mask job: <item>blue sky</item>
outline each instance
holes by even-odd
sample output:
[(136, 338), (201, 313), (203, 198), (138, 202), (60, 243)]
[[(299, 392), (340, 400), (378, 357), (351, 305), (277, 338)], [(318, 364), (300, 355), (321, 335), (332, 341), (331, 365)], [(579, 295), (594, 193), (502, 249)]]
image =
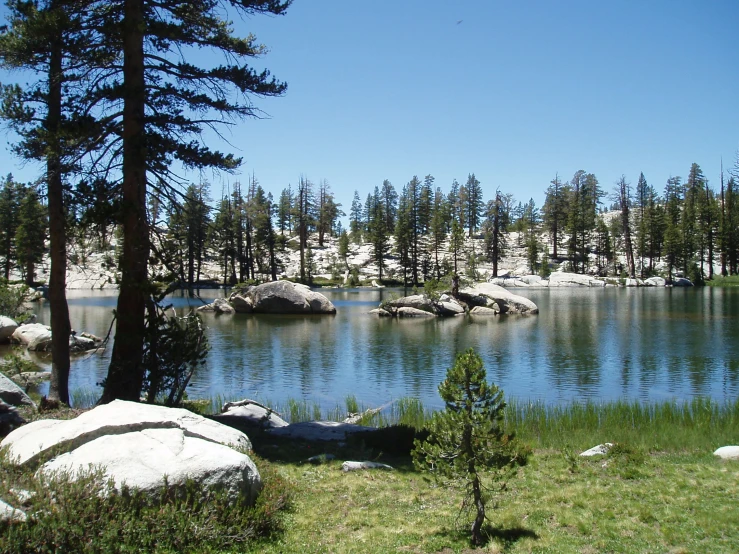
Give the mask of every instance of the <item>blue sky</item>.
[[(208, 176), (216, 198), (224, 186), (253, 172), (264, 188), (276, 196), (289, 183), (295, 186), (301, 173), (315, 183), (326, 178), (347, 214), (355, 188), (363, 198), (386, 178), (399, 190), (414, 176), (433, 175), (445, 193), (455, 177), (461, 183), (474, 171), (488, 200), (497, 188), (523, 202), (532, 197), (541, 206), (547, 185), (556, 173), (568, 180), (578, 168), (594, 173), (608, 192), (623, 173), (634, 186), (641, 170), (660, 193), (670, 175), (686, 176), (692, 161), (700, 164), (714, 189), (719, 186), (720, 160), (732, 168), (739, 145), (739, 124), (736, 26), (739, 22), (739, 1), (522, 2), (413, 0), (296, 0), (285, 16), (236, 19), (237, 33), (253, 32), (271, 51), (255, 63), (289, 84), (285, 97), (254, 101), (270, 118), (242, 121), (227, 132), (231, 147), (208, 135), (207, 144), (218, 149), (231, 149), (246, 160), (240, 176)], [(34, 179), (37, 168), (21, 165), (2, 147), (0, 163), (22, 180)], [(8, 82), (8, 74), (0, 72), (0, 80)]]

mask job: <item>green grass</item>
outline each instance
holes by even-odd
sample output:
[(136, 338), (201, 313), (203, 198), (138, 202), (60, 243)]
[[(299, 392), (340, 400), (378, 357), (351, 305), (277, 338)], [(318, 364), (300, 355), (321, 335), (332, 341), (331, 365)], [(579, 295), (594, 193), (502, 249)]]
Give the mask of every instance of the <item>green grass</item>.
[(713, 280), (708, 280), (704, 283), (709, 286), (722, 287), (739, 287), (739, 275), (732, 275), (724, 277), (719, 275), (720, 276), (714, 276)]
[(553, 406), (547, 406), (541, 403), (510, 402), (506, 412), (506, 425), (515, 431), (519, 437), (536, 448), (560, 448), (570, 445), (584, 446), (608, 442), (623, 442), (651, 450), (703, 450), (737, 441), (739, 425), (739, 400), (732, 403), (719, 403), (703, 398), (697, 398), (690, 401), (650, 403), (621, 401), (599, 404), (590, 402)]
[[(638, 403), (634, 402), (589, 403), (549, 406), (535, 402), (511, 401), (506, 412), (506, 426), (534, 450), (530, 460), (502, 490), (490, 490), (488, 544), (478, 551), (515, 553), (532, 552), (734, 552), (739, 541), (739, 462), (722, 461), (711, 455), (715, 447), (739, 441), (739, 403), (717, 403), (703, 398), (685, 402)], [(12, 534), (0, 529), (0, 552), (35, 551), (43, 544), (63, 544), (56, 551), (117, 551), (121, 550), (290, 553), (355, 552), (471, 552), (460, 511), (460, 491), (443, 487), (414, 469), (409, 456), (390, 448), (387, 432), (379, 440), (357, 439), (342, 443), (312, 443), (254, 437), (258, 465), (275, 484), (262, 512), (231, 512), (216, 499), (202, 504), (169, 499), (162, 505), (146, 505), (141, 509), (120, 499), (100, 501), (62, 484), (61, 489), (39, 487), (38, 506), (60, 506), (42, 513), (41, 523), (14, 527)], [(419, 429), (431, 414), (417, 399), (403, 398), (389, 404), (365, 423), (385, 426), (401, 422)], [(300, 420), (318, 415), (343, 419), (348, 408), (367, 409), (356, 397), (350, 396), (334, 408), (323, 411), (318, 403), (302, 400), (287, 401), (277, 409), (285, 416)], [(341, 472), (343, 460), (374, 460), (393, 465), (394, 472)], [(22, 476), (0, 467), (0, 497), (19, 484), (30, 489), (30, 474)], [(580, 458), (580, 451), (606, 441), (616, 445), (606, 457)], [(306, 459), (321, 454), (334, 454), (336, 459), (320, 465), (307, 464)], [(215, 398), (198, 403), (220, 407), (226, 398)], [(242, 528), (254, 530), (244, 543), (231, 540), (243, 536)], [(52, 505), (49, 494), (63, 500)], [(285, 510), (289, 498), (294, 509)]]
[[(653, 403), (644, 403), (636, 401), (592, 402), (551, 405), (514, 399), (509, 401), (505, 414), (506, 427), (534, 448), (588, 447), (605, 442), (622, 442), (653, 451), (704, 450), (739, 441), (739, 401), (721, 403), (699, 397), (689, 401), (668, 401)], [(339, 404), (326, 408), (316, 401), (289, 399), (283, 402), (254, 399), (271, 408), (290, 423), (323, 419), (333, 421), (342, 421), (350, 413), (363, 413), (378, 406), (366, 405), (353, 394), (344, 399), (344, 405)], [(412, 397), (404, 397), (388, 403), (377, 413), (365, 415), (359, 423), (366, 426), (385, 427), (392, 425), (405, 425), (418, 429), (422, 429), (434, 412), (424, 407), (421, 401)], [(225, 401), (237, 399), (218, 395), (212, 398), (197, 401), (199, 413), (219, 413)]]
[[(722, 462), (709, 454), (648, 453), (622, 444), (611, 456), (589, 459), (568, 457), (564, 451), (552, 449), (536, 450), (530, 461), (502, 491), (494, 491), (488, 512), (490, 542), (478, 551), (515, 553), (533, 552), (734, 552), (739, 540), (739, 504), (735, 500), (739, 490), (739, 463)], [(317, 466), (305, 465), (295, 460), (317, 453), (315, 445), (290, 445), (290, 459), (279, 462), (281, 472), (295, 485), (295, 508), (287, 517), (284, 534), (277, 542), (261, 545), (261, 553), (372, 552), (471, 552), (460, 514), (460, 495), (457, 491), (441, 487), (413, 469), (408, 459), (379, 456), (379, 460), (394, 466), (396, 471), (342, 473), (341, 460), (378, 454), (337, 450), (337, 461)], [(333, 452), (334, 446), (322, 446), (320, 452)]]

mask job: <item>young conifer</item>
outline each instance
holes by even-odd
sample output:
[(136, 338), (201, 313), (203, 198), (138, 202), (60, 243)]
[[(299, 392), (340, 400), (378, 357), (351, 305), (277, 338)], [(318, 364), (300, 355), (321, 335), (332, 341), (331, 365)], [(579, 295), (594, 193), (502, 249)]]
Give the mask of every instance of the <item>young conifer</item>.
[(464, 490), (463, 511), (469, 510), (475, 515), (471, 528), (472, 544), (479, 545), (483, 543), (482, 525), (486, 517), (487, 496), (491, 490), (483, 485), (483, 477), (499, 484), (504, 482), (508, 470), (526, 462), (527, 453), (518, 447), (512, 434), (506, 434), (503, 428), (504, 411), (506, 404), (503, 399), (503, 393), (496, 385), (487, 383), (485, 370), (481, 359), (472, 348), (457, 356), (455, 363), (447, 372), (446, 379), (439, 385), (439, 392), (446, 405), (445, 411), (436, 412), (428, 426), (431, 435), (423, 442), (416, 440), (413, 455), (414, 463), (418, 469), (430, 471), (435, 477), (453, 486), (458, 486)]

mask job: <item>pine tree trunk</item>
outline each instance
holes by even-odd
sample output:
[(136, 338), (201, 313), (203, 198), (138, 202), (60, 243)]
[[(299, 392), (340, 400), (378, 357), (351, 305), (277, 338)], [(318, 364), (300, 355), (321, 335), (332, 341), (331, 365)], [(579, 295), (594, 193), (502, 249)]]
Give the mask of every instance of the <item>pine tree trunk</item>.
[(145, 329), (145, 305), (147, 296), (149, 241), (145, 199), (147, 186), (146, 167), (147, 160), (144, 123), (146, 94), (144, 68), (144, 0), (125, 0), (124, 7), (123, 79), (126, 92), (123, 110), (123, 166), (122, 199), (123, 249), (120, 266), (121, 278), (116, 314), (116, 331), (114, 345), (101, 403), (106, 403), (116, 399), (139, 401), (143, 382), (144, 370), (142, 363)]
[(53, 146), (49, 144), (49, 155), (47, 159), (47, 190), (48, 198), (51, 264), (49, 286), (49, 302), (51, 315), (52, 345), (52, 364), (50, 380), (49, 398), (69, 405), (69, 395), (68, 382), (70, 370), (70, 357), (69, 340), (71, 329), (66, 293), (66, 221), (63, 197), (63, 187), (59, 156), (58, 129), (61, 118), (62, 90), (62, 62), (61, 47), (56, 43), (52, 49), (49, 68), (49, 91), (47, 121), (47, 127)]
[(479, 477), (474, 468), (474, 464), (471, 464), (472, 466), (473, 477), (472, 482), (474, 510), (475, 508), (476, 515), (471, 528), (471, 541), (473, 545), (480, 546), (484, 544), (484, 538), (482, 534), (482, 527), (485, 517), (485, 506), (482, 497), (481, 487)]

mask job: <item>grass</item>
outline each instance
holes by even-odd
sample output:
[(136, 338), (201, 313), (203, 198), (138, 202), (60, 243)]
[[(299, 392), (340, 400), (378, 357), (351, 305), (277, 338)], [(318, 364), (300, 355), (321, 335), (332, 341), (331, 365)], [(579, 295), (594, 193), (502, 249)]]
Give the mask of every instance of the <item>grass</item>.
[[(647, 452), (621, 443), (608, 456), (590, 460), (555, 449), (539, 449), (504, 489), (493, 495), (487, 530), (490, 541), (480, 552), (734, 552), (739, 540), (739, 505), (735, 500), (739, 490), (739, 463), (720, 461), (708, 453)], [(295, 485), (295, 508), (287, 517), (284, 534), (276, 542), (261, 545), (261, 553), (371, 552), (471, 552), (460, 514), (460, 495), (456, 491), (441, 487), (413, 469), (407, 457), (394, 458), (369, 451), (351, 450), (346, 447), (286, 444), (273, 453), (282, 473)], [(340, 468), (341, 460), (376, 458), (395, 467), (395, 471), (343, 473)], [(309, 456), (323, 452), (336, 454), (338, 460), (317, 466), (300, 463)]]
[(739, 400), (722, 404), (703, 398), (696, 398), (690, 401), (673, 401), (646, 404), (638, 402), (620, 401), (600, 404), (591, 402), (552, 406), (547, 406), (542, 403), (510, 402), (506, 412), (506, 425), (517, 433), (518, 437), (536, 448), (562, 448), (568, 445), (585, 446), (608, 442), (623, 442), (653, 451), (670, 450), (704, 450), (737, 441), (739, 425)]
[[(479, 552), (734, 552), (739, 540), (739, 462), (722, 461), (711, 455), (715, 447), (739, 441), (739, 402), (721, 404), (705, 399), (647, 404), (635, 402), (589, 403), (550, 406), (535, 402), (511, 401), (506, 411), (506, 426), (535, 452), (503, 490), (491, 491), (488, 532), (489, 542)], [(256, 552), (275, 553), (350, 552), (471, 552), (460, 509), (459, 491), (440, 486), (414, 469), (406, 450), (391, 447), (400, 436), (380, 431), (377, 439), (359, 438), (343, 443), (320, 443), (254, 438), (258, 464), (277, 478), (279, 499), (291, 498), (293, 509), (287, 511), (281, 499), (268, 514), (277, 519), (244, 519), (261, 530), (246, 542), (228, 542), (228, 536), (240, 536), (227, 526), (238, 516), (209, 511), (208, 519), (187, 504), (166, 504), (155, 513), (153, 505), (132, 517), (129, 504), (93, 504), (107, 532), (91, 520), (93, 509), (78, 501), (61, 503), (61, 513), (50, 512), (48, 521), (22, 539), (32, 541), (58, 527), (91, 539), (98, 549), (107, 544), (113, 551), (144, 548), (143, 532), (166, 535), (153, 551)], [(361, 423), (384, 426), (401, 423), (420, 429), (431, 413), (416, 399), (403, 397)], [(296, 399), (274, 407), (286, 417), (300, 420), (318, 415), (342, 419), (347, 411), (362, 412), (367, 408), (353, 395), (334, 408), (323, 411), (318, 403)], [(341, 472), (343, 460), (374, 460), (393, 465), (394, 472)], [(616, 445), (606, 457), (580, 458), (580, 451), (606, 441)], [(197, 538), (200, 528), (215, 532), (200, 542), (176, 543), (188, 531)], [(318, 465), (307, 464), (307, 459), (320, 454), (335, 454), (335, 460)], [(7, 494), (11, 475), (0, 467), (0, 493)], [(22, 551), (8, 548), (9, 535), (0, 532), (0, 552)], [(219, 397), (198, 404), (220, 407), (226, 399)], [(116, 534), (121, 546), (107, 541)]]
[(724, 277), (725, 276), (716, 275), (712, 280), (708, 280), (704, 283), (709, 286), (722, 287), (739, 287), (739, 275), (732, 275)]

